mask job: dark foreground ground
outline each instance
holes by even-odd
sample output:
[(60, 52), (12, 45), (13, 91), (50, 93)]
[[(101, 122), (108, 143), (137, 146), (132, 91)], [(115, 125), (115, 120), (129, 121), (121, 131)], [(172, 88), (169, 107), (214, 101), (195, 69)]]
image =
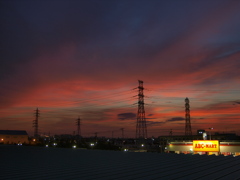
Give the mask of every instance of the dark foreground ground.
[(129, 152), (94, 150), (69, 149), (59, 148), (54, 148), (14, 146), (8, 146), (0, 145), (0, 180), (14, 179), (18, 180), (23, 179), (39, 180), (48, 179), (70, 179), (88, 180), (99, 179), (105, 180), (130, 179), (146, 180), (153, 179), (168, 179), (166, 180), (175, 179), (209, 179), (228, 179), (226, 180), (240, 179), (240, 157), (225, 156), (187, 155), (153, 153), (143, 153)]

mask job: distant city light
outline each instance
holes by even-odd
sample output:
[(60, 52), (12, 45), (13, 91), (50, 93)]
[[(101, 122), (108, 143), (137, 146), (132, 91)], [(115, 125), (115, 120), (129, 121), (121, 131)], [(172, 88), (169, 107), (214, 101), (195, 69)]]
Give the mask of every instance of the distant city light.
[(45, 146), (48, 147), (48, 145)]
[(71, 146), (74, 148), (76, 148), (76, 145)]

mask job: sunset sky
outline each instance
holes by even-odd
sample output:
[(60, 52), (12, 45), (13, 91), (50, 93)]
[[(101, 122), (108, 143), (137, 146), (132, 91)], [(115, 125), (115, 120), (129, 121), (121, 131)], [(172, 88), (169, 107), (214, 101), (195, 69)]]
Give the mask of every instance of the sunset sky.
[(144, 81), (145, 107), (148, 137), (154, 136), (167, 135), (172, 128), (173, 135), (183, 135), (185, 131), (185, 98), (189, 97), (192, 131), (194, 135), (200, 129), (214, 128), (213, 132), (235, 133), (240, 134), (240, 0), (234, 0), (78, 0), (0, 0), (0, 7), (0, 100), (0, 130), (26, 130), (29, 135), (33, 135), (32, 122), (35, 118), (34, 113), (37, 107), (40, 111), (39, 124), (39, 134), (72, 134), (77, 131), (76, 120), (80, 116), (82, 135), (86, 137), (98, 132), (98, 136), (121, 137), (121, 132), (120, 128), (124, 128), (124, 137), (135, 137), (137, 108), (138, 80)]

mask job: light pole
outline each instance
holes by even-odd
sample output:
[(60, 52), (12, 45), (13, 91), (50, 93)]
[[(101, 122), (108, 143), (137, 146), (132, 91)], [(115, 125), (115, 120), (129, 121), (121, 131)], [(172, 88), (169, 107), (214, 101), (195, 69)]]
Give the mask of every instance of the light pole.
[(210, 129), (209, 127), (210, 133), (210, 141), (211, 139), (211, 131), (213, 128), (212, 126)]

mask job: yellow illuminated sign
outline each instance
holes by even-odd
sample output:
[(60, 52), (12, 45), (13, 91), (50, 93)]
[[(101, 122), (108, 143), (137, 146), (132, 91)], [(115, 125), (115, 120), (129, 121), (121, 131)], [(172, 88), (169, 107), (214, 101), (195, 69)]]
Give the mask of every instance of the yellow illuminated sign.
[(201, 141), (194, 140), (193, 143), (193, 151), (212, 152), (219, 152), (219, 141), (217, 140), (199, 140)]

